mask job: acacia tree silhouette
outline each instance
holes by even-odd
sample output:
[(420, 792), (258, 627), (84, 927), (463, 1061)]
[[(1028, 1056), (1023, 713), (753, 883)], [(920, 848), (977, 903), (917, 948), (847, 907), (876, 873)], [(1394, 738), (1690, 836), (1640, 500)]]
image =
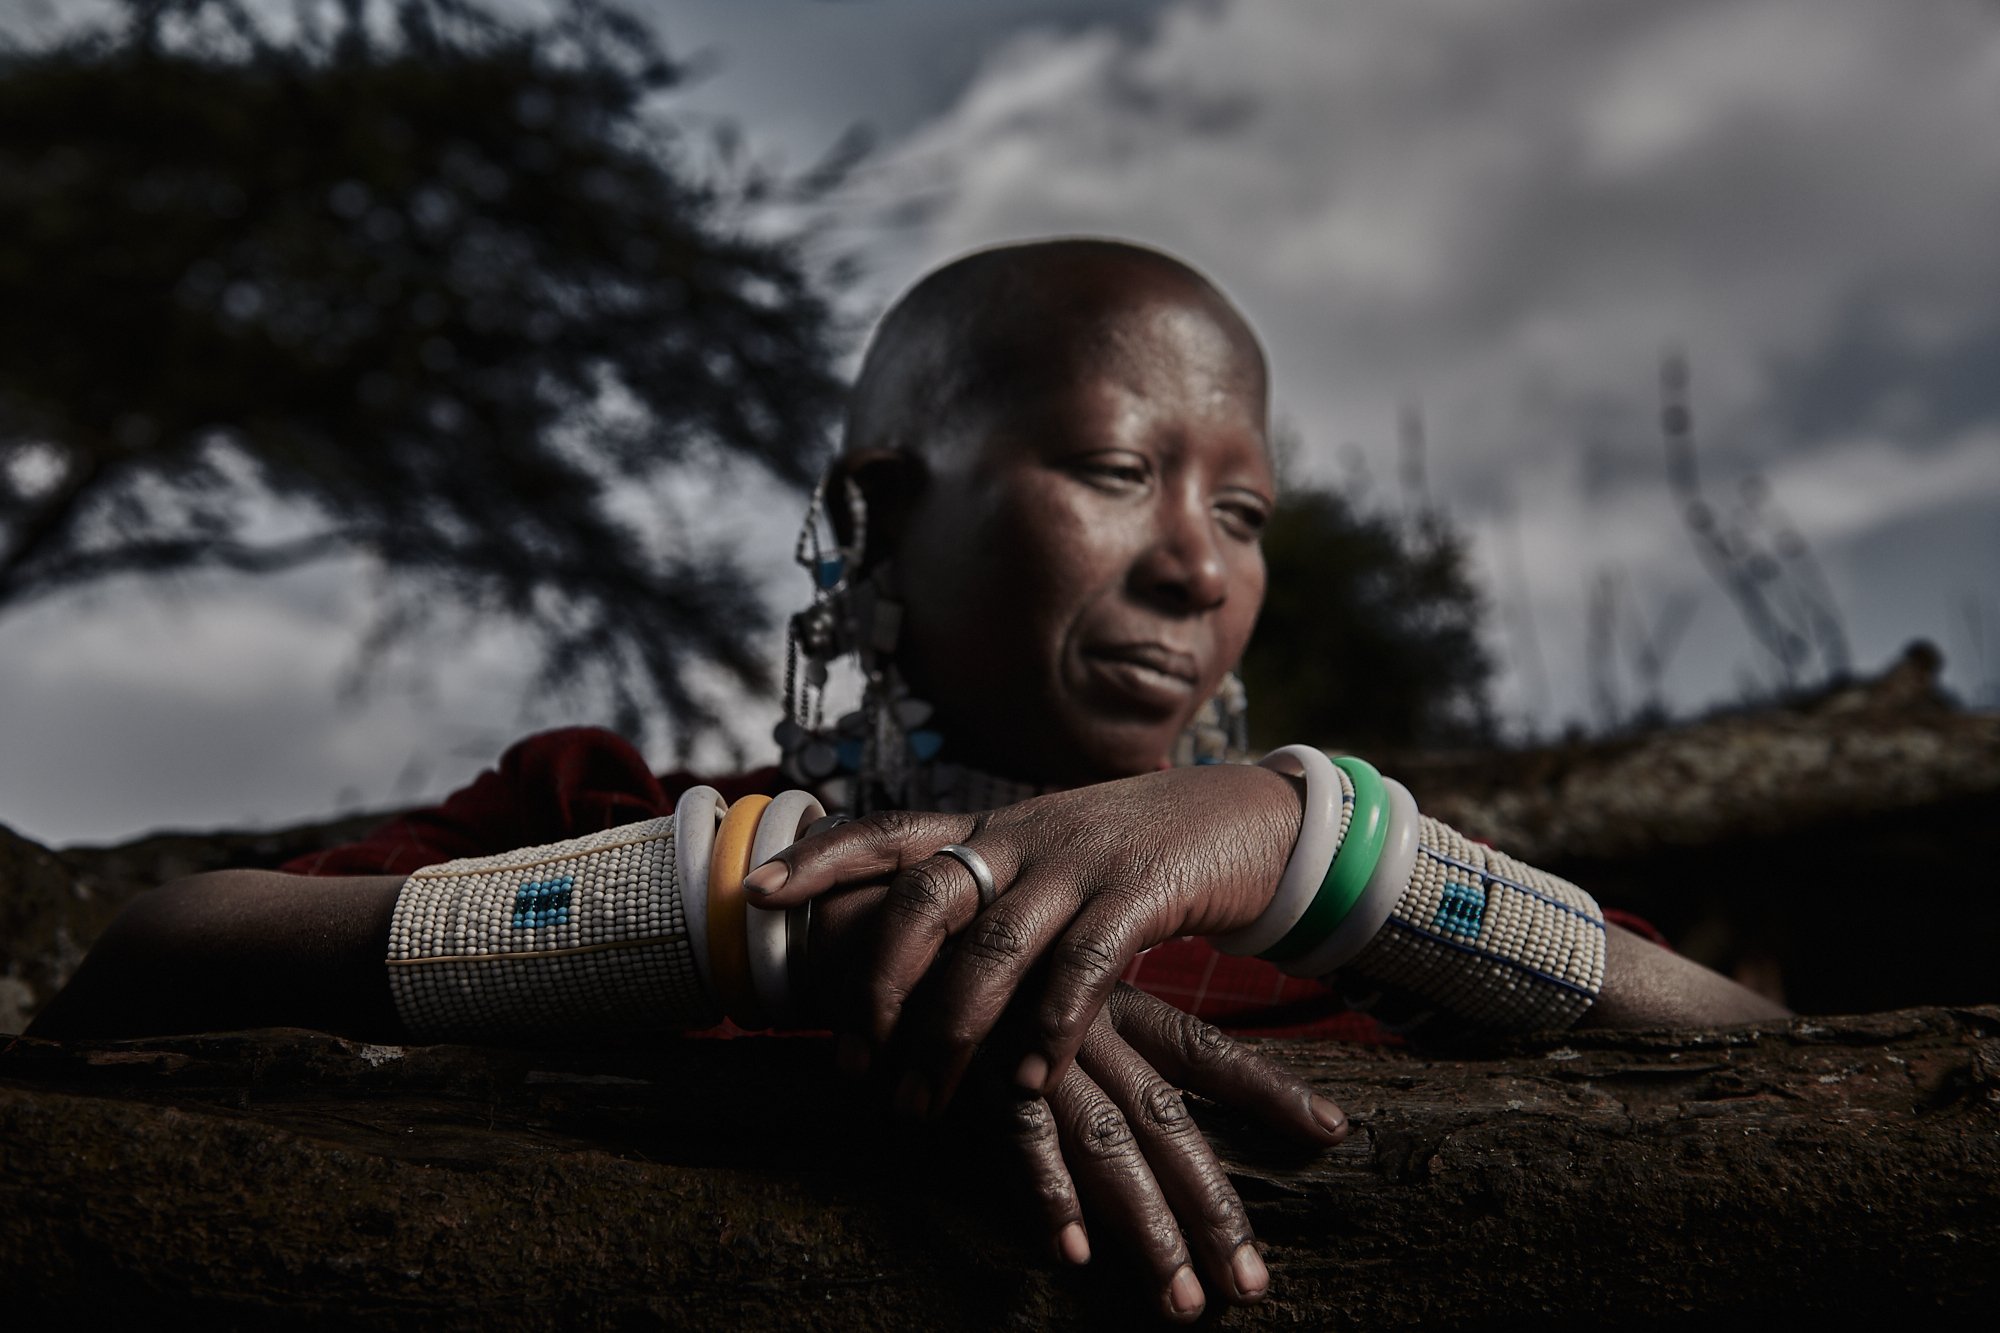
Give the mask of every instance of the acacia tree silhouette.
[(795, 486), (805, 480), (839, 399), (834, 324), (817, 272), (797, 240), (747, 232), (734, 206), (775, 183), (747, 169), (726, 180), (694, 161), (701, 144), (654, 108), (686, 76), (636, 20), (595, 0), (573, 0), (545, 19), (504, 19), (468, 0), (300, 0), (283, 23), (236, 0), (124, 0), (120, 23), (48, 44), (0, 48), (0, 455), (0, 613), (110, 576), (219, 568), (263, 573), (357, 552), (384, 571), (372, 644), (398, 643), (451, 610), (528, 627), (540, 649), (539, 688), (601, 685), (620, 727), (636, 735), (664, 709), (683, 745), (717, 716), (698, 667), (756, 689), (770, 684), (755, 638), (770, 620), (741, 566), (664, 518), (676, 471), (752, 466)]

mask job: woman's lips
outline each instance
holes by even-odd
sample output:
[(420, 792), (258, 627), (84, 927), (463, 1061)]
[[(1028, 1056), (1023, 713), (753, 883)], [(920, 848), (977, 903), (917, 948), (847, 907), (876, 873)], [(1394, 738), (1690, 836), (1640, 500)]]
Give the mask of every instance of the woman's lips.
[(1199, 664), (1193, 656), (1153, 643), (1099, 645), (1086, 650), (1083, 656), (1092, 679), (1121, 698), (1166, 712), (1182, 708), (1199, 683)]

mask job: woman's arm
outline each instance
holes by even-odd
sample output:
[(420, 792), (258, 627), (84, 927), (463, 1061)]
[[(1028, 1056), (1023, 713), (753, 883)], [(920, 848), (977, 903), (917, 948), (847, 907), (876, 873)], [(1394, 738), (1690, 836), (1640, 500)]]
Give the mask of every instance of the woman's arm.
[(30, 1024), (27, 1034), (40, 1037), (122, 1037), (274, 1026), (308, 1027), (366, 1040), (393, 1042), (407, 1039), (384, 978), (385, 942), (403, 876), (305, 877), (258, 870), (229, 870), (193, 875), (142, 894), (115, 919), (66, 985)]
[(1614, 924), (1606, 924), (1606, 981), (1595, 1002), (1579, 1021), (1578, 1027), (1623, 1028), (1723, 1026), (1789, 1016), (1790, 1010), (1724, 976)]
[[(772, 906), (791, 906), (838, 884), (894, 876), (888, 912), (845, 1018), (875, 1051), (893, 1047), (941, 1101), (1022, 988), (1020, 1082), (1043, 1089), (1058, 1081), (1104, 997), (1137, 951), (1179, 934), (1221, 934), (1243, 928), (1266, 910), (1302, 826), (1305, 796), (1300, 781), (1259, 767), (1215, 766), (1158, 773), (1047, 796), (983, 815), (888, 813), (798, 843), (747, 881)], [(1786, 1010), (1719, 975), (1610, 925), (1604, 933), (1604, 976), (1584, 1020), (1601, 1027), (1721, 1025), (1782, 1016)], [(988, 864), (1002, 893), (983, 909), (971, 873), (937, 849), (952, 842), (972, 846)], [(921, 978), (925, 997), (903, 1014)], [(961, 937), (950, 957), (940, 957), (946, 939)]]

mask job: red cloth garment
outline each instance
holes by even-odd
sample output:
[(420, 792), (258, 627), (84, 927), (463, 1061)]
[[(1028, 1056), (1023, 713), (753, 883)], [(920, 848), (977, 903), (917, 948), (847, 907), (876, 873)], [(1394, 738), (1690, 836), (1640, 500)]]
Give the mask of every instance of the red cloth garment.
[[(439, 805), (393, 818), (357, 842), (300, 857), (280, 869), (306, 875), (406, 874), (441, 861), (560, 841), (615, 826), (671, 814), (681, 793), (705, 781), (683, 770), (656, 776), (633, 745), (606, 729), (581, 727), (542, 732), (512, 745), (497, 764)], [(1377, 1043), (1396, 1040), (1367, 1015), (1346, 1008), (1330, 988), (1315, 980), (1289, 977), (1264, 960), (1223, 955), (1199, 936), (1167, 940), (1131, 962), (1124, 975), (1126, 981), (1233, 1034), (1314, 1037)], [(776, 767), (767, 767), (733, 777), (705, 780), (731, 802), (751, 793), (776, 795), (785, 785)], [(1616, 913), (1622, 923), (1664, 943), (1650, 924)]]
[(516, 848), (556, 842), (632, 822), (671, 815), (681, 793), (705, 781), (730, 802), (750, 793), (776, 794), (783, 786), (777, 768), (771, 767), (724, 779), (703, 779), (683, 771), (656, 776), (630, 742), (603, 728), (577, 727), (538, 733), (512, 745), (497, 764), (440, 804), (392, 818), (358, 842), (300, 856), (279, 869), (303, 875), (405, 874), (446, 860), (496, 854)]

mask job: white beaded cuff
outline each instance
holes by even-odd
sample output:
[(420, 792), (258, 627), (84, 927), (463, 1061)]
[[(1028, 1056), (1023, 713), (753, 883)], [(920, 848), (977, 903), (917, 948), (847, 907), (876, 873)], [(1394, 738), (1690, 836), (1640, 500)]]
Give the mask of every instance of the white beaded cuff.
[(1385, 925), (1342, 971), (1342, 977), (1362, 979), (1413, 994), (1476, 1026), (1516, 1031), (1553, 1029), (1572, 1025), (1596, 999), (1604, 980), (1605, 927), (1596, 901), (1576, 886), (1467, 839), (1437, 820), (1423, 816), (1414, 870)]
[(531, 1043), (572, 1038), (592, 1032), (701, 1028), (718, 1021), (718, 1007), (699, 973), (680, 895), (673, 819), (654, 819), (555, 844), (429, 866), (409, 876), (398, 897), (391, 923), (387, 968), (392, 995), (403, 1024), (417, 1040)]

